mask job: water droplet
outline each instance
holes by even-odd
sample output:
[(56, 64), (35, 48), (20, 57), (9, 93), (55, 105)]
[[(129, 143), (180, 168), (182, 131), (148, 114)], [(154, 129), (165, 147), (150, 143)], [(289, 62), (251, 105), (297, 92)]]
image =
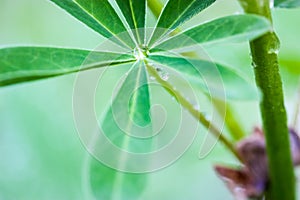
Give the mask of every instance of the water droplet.
[(254, 62), (252, 62), (251, 64), (255, 69), (257, 66), (258, 65)]
[(271, 48), (270, 50), (269, 48), (268, 54), (278, 54), (279, 53), (279, 49), (275, 49)]
[(280, 47), (280, 43), (279, 39), (275, 33), (272, 33), (272, 39), (270, 43), (268, 44), (269, 50), (268, 49), (268, 54), (278, 54), (279, 52)]
[(169, 75), (166, 73), (165, 73), (160, 77), (165, 81), (167, 81), (169, 79)]
[(211, 117), (212, 119), (211, 115), (210, 115), (205, 112), (202, 113), (206, 120), (211, 121)]
[(150, 76), (150, 80), (155, 80), (156, 78), (154, 76)]
[(153, 81), (157, 79), (153, 76), (148, 77), (151, 78), (149, 79)]
[(198, 104), (194, 104), (193, 108), (198, 111), (200, 110), (200, 105)]
[(162, 70), (162, 68), (158, 67), (157, 66), (156, 70), (159, 74)]
[(169, 79), (169, 75), (168, 72), (165, 71), (161, 68), (157, 67), (156, 70), (161, 78), (162, 80), (167, 81)]
[(149, 52), (148, 48), (143, 46), (139, 46), (135, 48), (134, 49), (133, 54), (137, 60), (143, 60), (148, 56)]
[(270, 8), (274, 8), (274, 0), (270, 0), (270, 5), (269, 3), (270, 7)]
[(147, 64), (152, 67), (154, 67), (154, 64), (150, 62)]

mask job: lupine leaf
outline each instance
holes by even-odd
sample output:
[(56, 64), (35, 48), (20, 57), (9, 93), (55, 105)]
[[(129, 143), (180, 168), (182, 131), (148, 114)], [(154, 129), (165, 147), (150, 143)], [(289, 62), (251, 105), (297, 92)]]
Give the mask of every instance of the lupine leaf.
[(177, 71), (185, 77), (191, 84), (193, 86), (214, 97), (219, 98), (223, 98), (225, 97), (232, 100), (252, 100), (257, 99), (257, 94), (254, 86), (250, 84), (234, 71), (222, 65), (207, 61), (203, 60), (189, 59), (179, 57), (175, 57), (156, 55), (150, 55), (149, 58), (152, 62), (153, 61), (159, 65), (173, 69)]
[(93, 52), (84, 50), (43, 47), (14, 47), (8, 48), (0, 49), (0, 86), (7, 85), (39, 79), (51, 77), (94, 68), (134, 61), (134, 57), (130, 56), (130, 55), (105, 52)]
[(131, 28), (136, 39), (138, 44), (144, 44), (144, 37), (146, 14), (146, 0), (116, 0), (116, 1), (122, 12), (130, 28)]
[(149, 43), (150, 48), (157, 40), (166, 34), (170, 33), (171, 31), (175, 29), (180, 25), (194, 16), (215, 2), (215, 0), (169, 0), (163, 10), (159, 18), (155, 29)]
[[(128, 151), (144, 152), (145, 150), (147, 153), (151, 140), (142, 140), (137, 137), (144, 137), (140, 134), (146, 134), (147, 131), (150, 135), (151, 128), (150, 107), (150, 101), (147, 77), (145, 66), (142, 62), (137, 62), (132, 68), (114, 99), (108, 111), (105, 115), (103, 120), (101, 124), (102, 130), (106, 136), (108, 138), (117, 146), (123, 149), (124, 148)], [(136, 136), (135, 138), (127, 134), (133, 134)]]
[(147, 174), (139, 174), (125, 173), (108, 167), (104, 165), (95, 159), (91, 158), (90, 162), (89, 173), (90, 184), (92, 193), (95, 198), (100, 200), (105, 199), (117, 199), (121, 200), (134, 199), (138, 199), (143, 192), (146, 186), (147, 182)]
[(156, 46), (152, 51), (157, 51), (177, 49), (199, 44), (203, 44), (225, 40), (236, 41), (248, 41), (254, 39), (259, 36), (268, 31), (271, 30), (271, 26), (268, 20), (262, 17), (255, 15), (234, 15), (217, 19), (207, 23), (197, 26), (175, 36), (171, 38)]
[(91, 28), (105, 37), (109, 38), (113, 37), (112, 40), (120, 45), (125, 46), (132, 48), (135, 46), (126, 29), (122, 22), (113, 8), (110, 4), (108, 0), (50, 0), (79, 20)]

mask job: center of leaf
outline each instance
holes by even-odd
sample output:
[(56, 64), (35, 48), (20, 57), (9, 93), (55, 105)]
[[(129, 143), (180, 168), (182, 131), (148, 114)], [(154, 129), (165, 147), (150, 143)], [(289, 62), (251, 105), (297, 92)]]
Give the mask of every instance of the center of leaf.
[(148, 57), (149, 50), (148, 49), (146, 46), (138, 46), (134, 49), (133, 53), (136, 59), (139, 60), (143, 60)]

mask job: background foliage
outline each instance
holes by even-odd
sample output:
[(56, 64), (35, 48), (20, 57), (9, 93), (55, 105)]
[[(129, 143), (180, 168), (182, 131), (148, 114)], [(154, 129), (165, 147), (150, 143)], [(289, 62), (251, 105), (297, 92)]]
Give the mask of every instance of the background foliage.
[[(88, 164), (92, 159), (86, 152), (79, 139), (74, 126), (71, 103), (74, 75), (69, 75), (63, 77), (7, 87), (0, 90), (0, 159), (0, 199), (19, 199), (23, 200), (36, 199), (93, 199), (90, 192)], [(13, 44), (36, 45), (46, 45), (68, 47), (94, 48), (103, 38), (99, 36), (72, 18), (49, 2), (36, 0), (17, 0), (13, 1), (3, 0), (0, 3), (0, 46), (7, 46)], [(206, 159), (199, 161), (197, 154), (204, 137), (200, 131), (194, 143), (184, 156), (171, 166), (157, 172), (150, 174), (148, 184), (140, 198), (144, 200), (156, 198), (161, 199), (195, 199), (201, 197), (205, 199), (229, 199), (229, 194), (223, 184), (212, 171), (212, 164), (222, 162), (228, 163), (233, 162), (231, 157), (219, 144)], [(299, 9), (288, 11), (280, 10), (274, 11), (274, 24), (282, 43), (280, 56), (289, 112), (289, 116), (292, 116), (295, 99), (294, 90), (298, 81), (300, 57), (300, 48), (297, 42), (300, 30), (295, 24), (295, 20), (300, 17)], [(220, 62), (236, 68), (249, 80), (253, 80), (249, 57), (246, 44), (234, 44), (219, 44), (209, 49), (210, 55)], [(242, 11), (235, 1), (221, 0), (184, 26), (188, 26), (194, 23)], [(235, 110), (246, 130), (250, 132), (253, 126), (260, 124), (258, 108), (257, 103), (253, 102), (234, 102)], [(104, 84), (110, 84), (112, 80), (106, 79)], [(118, 79), (121, 73), (116, 71), (116, 79)], [(245, 117), (244, 113), (249, 113)], [(175, 177), (177, 181), (173, 181)]]

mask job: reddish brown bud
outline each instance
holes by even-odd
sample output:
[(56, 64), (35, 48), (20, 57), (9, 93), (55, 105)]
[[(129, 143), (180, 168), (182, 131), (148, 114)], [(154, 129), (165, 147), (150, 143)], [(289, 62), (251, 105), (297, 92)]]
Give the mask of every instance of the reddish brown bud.
[[(236, 147), (237, 151), (240, 155), (243, 160), (243, 166), (239, 169), (234, 169), (229, 167), (219, 166), (215, 166), (215, 170), (218, 175), (223, 179), (229, 189), (238, 200), (247, 199), (251, 197), (261, 197), (265, 191), (268, 185), (269, 180), (268, 171), (268, 166), (265, 141), (262, 130), (258, 128), (254, 128), (253, 134), (237, 143)], [(292, 129), (289, 130), (290, 134), (291, 152), (293, 161), (295, 166), (300, 164), (300, 139), (296, 132)]]

